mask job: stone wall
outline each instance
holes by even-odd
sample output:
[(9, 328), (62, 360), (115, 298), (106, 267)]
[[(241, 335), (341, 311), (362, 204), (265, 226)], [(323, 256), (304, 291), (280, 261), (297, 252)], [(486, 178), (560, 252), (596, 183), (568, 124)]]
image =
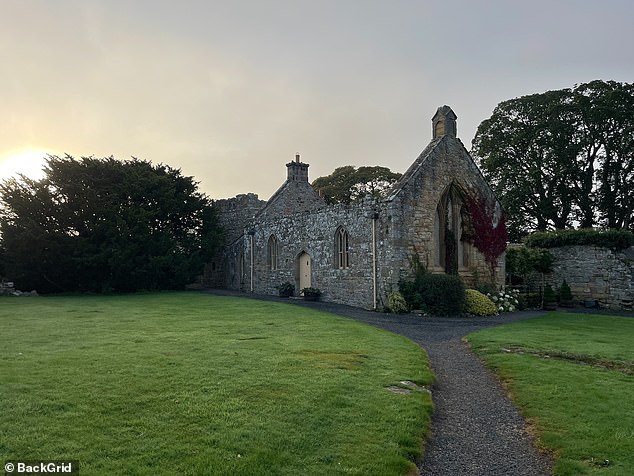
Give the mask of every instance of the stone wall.
[(265, 206), (266, 202), (259, 199), (257, 193), (240, 194), (233, 198), (213, 201), (218, 215), (219, 224), (223, 232), (223, 245), (216, 255), (205, 267), (202, 281), (205, 286), (216, 288), (241, 289), (241, 282), (243, 278), (240, 274), (240, 261), (241, 263), (245, 227), (252, 221), (254, 216)]
[(551, 277), (553, 283), (558, 287), (565, 278), (571, 289), (575, 300), (597, 300), (601, 307), (618, 310), (623, 309), (632, 309), (632, 301), (634, 297), (634, 246), (621, 252), (614, 252), (609, 249), (591, 246), (568, 246), (549, 249), (554, 258), (554, 265)]
[[(303, 253), (310, 255), (311, 267), (311, 287), (319, 288), (323, 293), (323, 300), (344, 303), (360, 307), (371, 308), (373, 304), (372, 291), (372, 218), (368, 216), (366, 203), (345, 206), (340, 205), (264, 220), (259, 218), (253, 225), (253, 247), (250, 242), (251, 237), (247, 236), (245, 259), (248, 288), (256, 293), (269, 294), (277, 294), (276, 286), (286, 281), (295, 285), (297, 295), (300, 290), (298, 257)], [(335, 251), (335, 235), (340, 226), (346, 229), (349, 237), (349, 268), (339, 269), (336, 262)], [(272, 269), (268, 253), (269, 238), (273, 235), (278, 239), (278, 252), (276, 269)]]

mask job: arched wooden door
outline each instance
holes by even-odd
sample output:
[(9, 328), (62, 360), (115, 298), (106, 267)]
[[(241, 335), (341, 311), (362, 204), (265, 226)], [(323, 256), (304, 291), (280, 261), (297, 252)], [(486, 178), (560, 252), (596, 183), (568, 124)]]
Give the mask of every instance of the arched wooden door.
[(300, 291), (307, 287), (311, 287), (311, 259), (310, 255), (303, 251), (298, 257), (299, 289)]

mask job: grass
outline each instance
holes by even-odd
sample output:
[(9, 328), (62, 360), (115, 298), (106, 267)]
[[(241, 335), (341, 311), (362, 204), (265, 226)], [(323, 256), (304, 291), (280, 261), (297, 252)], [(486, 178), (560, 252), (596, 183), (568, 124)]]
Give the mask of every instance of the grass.
[(385, 389), (406, 379), (422, 385), (432, 382), (425, 352), (405, 338), (332, 315), (290, 305), (188, 293), (167, 293), (146, 295), (69, 297), (0, 298), (0, 459), (79, 459), (82, 474), (109, 474), (318, 475), (323, 474), (396, 475), (415, 470), (432, 407), (429, 395), (418, 390), (404, 396)]
[(570, 475), (593, 474), (609, 476), (634, 475), (634, 319), (629, 318), (555, 312), (540, 317), (474, 333), (468, 338), (474, 350), (501, 376), (512, 396), (536, 431), (539, 444), (556, 455), (554, 475)]

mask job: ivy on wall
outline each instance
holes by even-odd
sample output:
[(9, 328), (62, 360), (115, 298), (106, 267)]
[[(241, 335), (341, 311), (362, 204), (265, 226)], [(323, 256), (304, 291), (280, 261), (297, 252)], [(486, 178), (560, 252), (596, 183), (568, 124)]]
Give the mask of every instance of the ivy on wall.
[(508, 237), (506, 225), (506, 218), (502, 212), (497, 223), (494, 223), (494, 209), (488, 205), (486, 199), (480, 196), (468, 196), (466, 202), (471, 218), (471, 222), (473, 229), (473, 234), (470, 238), (472, 243), (484, 256), (485, 260), (490, 267), (491, 271), (491, 276), (494, 278), (497, 259), (506, 249)]

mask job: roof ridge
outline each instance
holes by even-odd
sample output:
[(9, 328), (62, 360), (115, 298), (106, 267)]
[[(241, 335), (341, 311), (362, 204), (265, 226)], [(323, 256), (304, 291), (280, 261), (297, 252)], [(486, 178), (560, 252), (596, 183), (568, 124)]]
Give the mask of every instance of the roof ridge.
[(437, 146), (441, 143), (445, 136), (440, 137), (432, 140), (423, 150), (402, 176), (392, 187), (385, 200), (390, 201), (394, 199), (422, 166), (423, 164)]

